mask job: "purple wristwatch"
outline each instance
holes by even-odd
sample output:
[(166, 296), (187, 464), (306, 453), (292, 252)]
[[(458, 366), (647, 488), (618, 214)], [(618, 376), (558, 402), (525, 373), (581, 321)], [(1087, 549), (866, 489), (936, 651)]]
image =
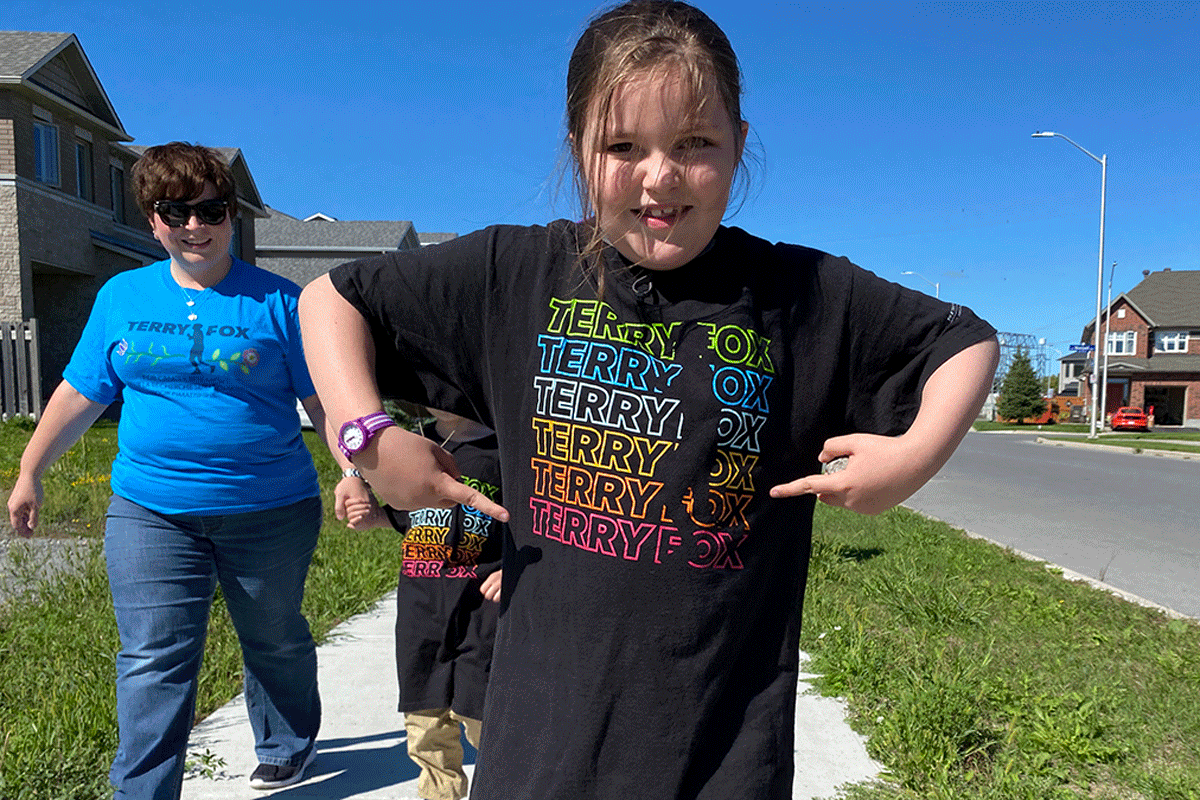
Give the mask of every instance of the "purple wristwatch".
[(340, 430), (338, 438), (338, 447), (349, 460), (365, 449), (377, 433), (386, 428), (397, 424), (389, 415), (383, 412), (378, 412), (351, 420), (343, 424)]

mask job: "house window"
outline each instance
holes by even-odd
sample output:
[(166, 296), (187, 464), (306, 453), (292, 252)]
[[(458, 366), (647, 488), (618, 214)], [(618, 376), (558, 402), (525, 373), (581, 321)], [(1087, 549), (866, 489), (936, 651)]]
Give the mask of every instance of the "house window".
[(76, 176), (76, 192), (79, 197), (91, 203), (94, 199), (94, 171), (92, 146), (91, 142), (77, 140), (75, 144)]
[(33, 122), (35, 155), (35, 177), (40, 182), (56, 186), (60, 185), (60, 177), (58, 143), (58, 129), (53, 125), (40, 122)]
[(1110, 355), (1133, 355), (1136, 347), (1136, 331), (1123, 331), (1121, 332), (1110, 332), (1107, 339), (1106, 350)]
[(122, 168), (110, 164), (110, 202), (113, 213), (113, 219), (119, 223), (126, 224), (126, 216), (124, 198), (125, 193), (124, 184), (124, 174)]
[(1188, 333), (1185, 331), (1180, 331), (1162, 332), (1160, 331), (1155, 333), (1155, 350), (1158, 352), (1181, 353), (1186, 353), (1188, 348)]

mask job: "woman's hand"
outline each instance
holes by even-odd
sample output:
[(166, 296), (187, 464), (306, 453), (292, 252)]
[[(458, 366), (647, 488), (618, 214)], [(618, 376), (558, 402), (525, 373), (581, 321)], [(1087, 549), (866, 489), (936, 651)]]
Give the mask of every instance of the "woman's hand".
[(90, 400), (64, 380), (53, 392), (21, 457), (19, 474), (8, 501), (10, 522), (17, 533), (25, 538), (31, 536), (38, 523), (39, 510), (43, 503), (44, 493), (41, 478), (45, 471), (75, 443), (101, 415), (107, 406)]
[(31, 537), (38, 523), (38, 512), (44, 500), (44, 492), (41, 480), (22, 472), (18, 477), (8, 500), (8, 508), (11, 525), (17, 534), (26, 538)]
[(380, 499), (398, 510), (413, 510), (430, 507), (447, 508), (459, 504), (470, 506), (502, 522), (508, 522), (508, 511), (476, 490), (458, 481), (460, 473), (450, 453), (423, 436), (392, 426), (381, 431), (364, 451), (355, 456), (355, 463)]

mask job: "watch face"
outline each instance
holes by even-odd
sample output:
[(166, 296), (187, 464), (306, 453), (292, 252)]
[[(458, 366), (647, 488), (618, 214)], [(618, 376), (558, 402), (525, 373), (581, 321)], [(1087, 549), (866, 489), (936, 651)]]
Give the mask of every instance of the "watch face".
[(362, 449), (365, 442), (365, 433), (363, 429), (357, 425), (347, 425), (341, 432), (341, 442), (350, 452), (357, 452)]

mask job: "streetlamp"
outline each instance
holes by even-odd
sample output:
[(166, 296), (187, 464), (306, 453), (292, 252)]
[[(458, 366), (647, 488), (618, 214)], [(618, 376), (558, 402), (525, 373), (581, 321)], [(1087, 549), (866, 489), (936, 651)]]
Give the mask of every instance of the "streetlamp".
[(1102, 372), (1103, 387), (1101, 393), (1101, 407), (1106, 415), (1107, 403), (1107, 382), (1109, 355), (1110, 329), (1112, 309), (1111, 305), (1112, 283), (1117, 263), (1115, 260), (1110, 269), (1105, 310), (1105, 327), (1104, 340), (1105, 346), (1104, 350)]
[[(1102, 175), (1100, 207), (1099, 250), (1093, 360), (1093, 382), (1095, 380), (1100, 362), (1101, 351), (1100, 346), (1100, 321), (1103, 285), (1105, 203), (1107, 155), (1096, 156), (1063, 134), (1047, 131), (1039, 131), (1032, 134), (1033, 138), (1044, 138), (1057, 137), (1063, 139), (1101, 165)], [(1093, 385), (1092, 392), (1092, 415), (1089, 438), (1094, 439), (1098, 437), (1097, 432), (1098, 404), (1100, 387)], [(1106, 382), (1107, 377), (1105, 374), (1102, 379)]]
[(940, 299), (940, 283), (936, 283), (913, 271), (903, 271), (901, 275), (911, 275), (919, 278), (935, 288), (935, 298)]

